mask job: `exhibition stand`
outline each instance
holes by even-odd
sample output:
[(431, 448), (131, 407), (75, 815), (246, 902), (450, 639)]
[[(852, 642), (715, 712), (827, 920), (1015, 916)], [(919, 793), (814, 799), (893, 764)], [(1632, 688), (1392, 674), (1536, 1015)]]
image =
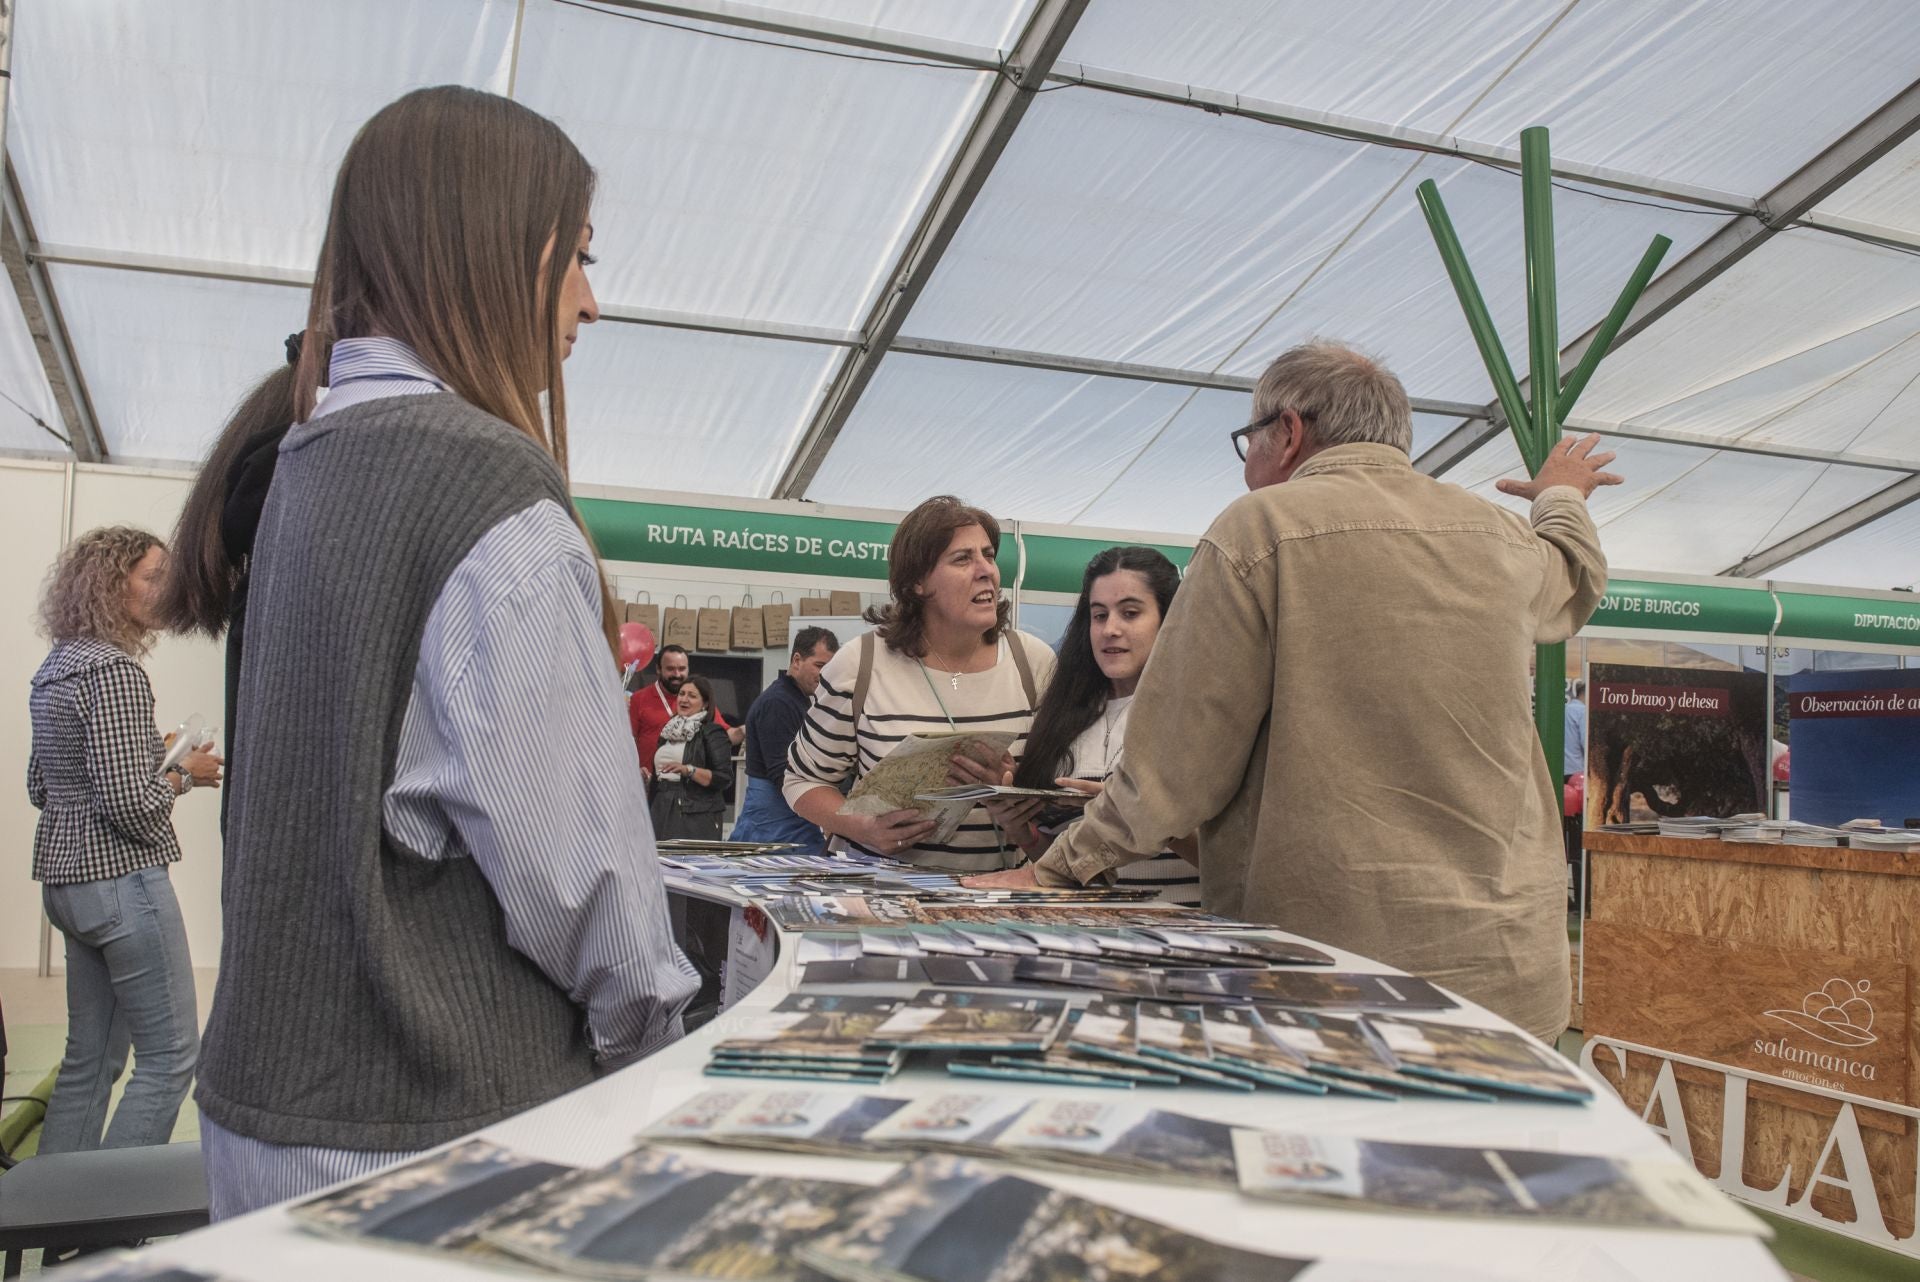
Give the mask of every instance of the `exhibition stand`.
[[(1757, 1282), (1785, 1277), (1756, 1238), (1706, 1233), (1517, 1224), (1490, 1219), (1387, 1215), (1290, 1207), (1190, 1185), (1026, 1171), (1028, 1177), (1221, 1242), (1271, 1253), (1400, 1264), (1417, 1272), (1393, 1276), (1608, 1282), (1694, 1282), (1703, 1276)], [(1587, 1106), (1524, 1102), (1380, 1101), (1263, 1091), (1251, 1094), (1182, 1088), (1127, 1093), (1153, 1106), (1242, 1125), (1276, 1129), (1679, 1160), (1610, 1093), (1601, 1089)], [(702, 1074), (712, 1042), (736, 1034), (791, 991), (795, 936), (783, 935), (774, 974), (711, 1024), (654, 1056), (479, 1134), (531, 1157), (574, 1164), (602, 1164), (632, 1147), (636, 1134), (668, 1110), (718, 1083)], [(317, 1236), (301, 1228), (277, 1206), (150, 1248), (153, 1258), (235, 1279), (316, 1282), (350, 1276), (477, 1280), (501, 1276), (497, 1266), (386, 1250)], [(710, 1148), (697, 1151), (698, 1162), (721, 1170), (827, 1177), (872, 1185), (893, 1172), (895, 1163)], [(1039, 1099), (1086, 1093), (1084, 1088), (958, 1080), (926, 1067), (914, 1067), (865, 1093), (900, 1096), (959, 1089)], [(1484, 1010), (1466, 1005), (1438, 1017), (1451, 1022), (1512, 1027)], [(1330, 949), (1340, 970), (1394, 973), (1359, 956)], [(738, 896), (700, 889), (717, 901), (737, 906)], [(832, 1089), (790, 1082), (795, 1089)]]

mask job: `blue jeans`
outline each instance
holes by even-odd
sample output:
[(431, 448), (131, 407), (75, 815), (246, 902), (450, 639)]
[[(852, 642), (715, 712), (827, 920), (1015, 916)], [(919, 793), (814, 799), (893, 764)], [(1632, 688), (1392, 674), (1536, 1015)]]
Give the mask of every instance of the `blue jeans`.
[[(194, 1073), (198, 1050), (196, 996), (183, 919), (164, 864), (110, 879), (42, 887), (47, 916), (65, 937), (69, 1038), (45, 1119), (40, 1151), (46, 1153), (167, 1143)], [(134, 1070), (110, 1125), (105, 1127), (111, 1088), (126, 1064), (130, 1046), (135, 1056)]]
[(825, 849), (825, 838), (820, 828), (797, 815), (784, 800), (781, 791), (770, 780), (748, 776), (746, 794), (729, 838), (736, 841), (789, 842), (800, 844), (806, 852), (819, 853)]

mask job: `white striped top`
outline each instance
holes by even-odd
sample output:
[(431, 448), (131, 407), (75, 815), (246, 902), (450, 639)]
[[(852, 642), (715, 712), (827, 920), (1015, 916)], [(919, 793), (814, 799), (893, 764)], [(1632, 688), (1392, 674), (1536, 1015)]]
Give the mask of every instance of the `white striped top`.
[[(995, 667), (982, 672), (959, 674), (957, 691), (950, 673), (934, 671), (872, 639), (847, 642), (822, 671), (820, 683), (790, 751), (782, 790), (788, 804), (812, 789), (858, 778), (909, 736), (964, 731), (1005, 731), (1018, 735), (1012, 750), (1017, 758), (1033, 714), (1007, 645), (1022, 644), (1033, 674), (1037, 697), (1043, 694), (1056, 660), (1052, 651), (1041, 639), (1015, 631), (1003, 637)], [(903, 861), (964, 872), (993, 871), (1018, 864), (1024, 859), (1016, 844), (1004, 838), (983, 808), (975, 807), (949, 843), (915, 846), (893, 856)], [(859, 727), (852, 725), (852, 702), (862, 646), (876, 645), (870, 684)]]
[[(383, 799), (384, 823), (397, 843), (424, 858), (449, 858), (464, 844), (503, 906), (510, 941), (585, 1010), (588, 1036), (601, 1063), (613, 1065), (644, 1055), (681, 1035), (679, 1011), (697, 990), (698, 978), (670, 937), (664, 889), (620, 687), (600, 629), (599, 567), (574, 523), (558, 504), (546, 500), (503, 520), (479, 540), (449, 577), (429, 615), (400, 736), (394, 778)], [(277, 1145), (230, 1133), (203, 1115), (201, 1123), (213, 1215), (220, 1219), (372, 1171), (410, 1154)], [(390, 339), (348, 339), (334, 344), (328, 392), (314, 418), (367, 400), (438, 391), (438, 382), (405, 345)], [(563, 744), (565, 760), (555, 767), (547, 748)]]

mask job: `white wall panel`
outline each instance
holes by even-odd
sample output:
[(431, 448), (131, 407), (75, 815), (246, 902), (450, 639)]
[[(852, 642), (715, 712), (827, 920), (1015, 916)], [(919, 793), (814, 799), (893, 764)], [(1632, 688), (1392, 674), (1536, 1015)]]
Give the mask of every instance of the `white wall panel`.
[(1067, 89), (1036, 100), (906, 324), (918, 336), (1202, 370), (1216, 367), (1271, 314), (1412, 161), (1401, 153), (1151, 102)]
[(110, 269), (54, 265), (49, 268), (112, 459), (198, 461), (205, 454), (237, 402), (284, 358), (284, 338), (305, 325), (308, 293), (300, 289)]
[(1191, 388), (895, 353), (886, 358), (805, 496), (820, 502), (908, 509), (932, 494), (952, 492), (1001, 516), (1048, 522), (1069, 522), (1193, 394)]
[(1094, 0), (1066, 46), (1063, 60), (1180, 83), (1238, 92), (1249, 97), (1418, 129), (1445, 130), (1565, 5), (1565, 0), (1486, 0), (1470, 5), (1426, 0)]
[(1454, 131), (1481, 142), (1514, 144), (1524, 126), (1549, 125), (1555, 157), (1708, 188), (1758, 195), (1774, 186), (1911, 83), (1920, 60), (1920, 27), (1905, 0), (1739, 0), (1614, 0), (1578, 4)]
[(766, 497), (842, 351), (818, 345), (700, 333), (603, 321), (585, 330), (565, 368), (572, 472), (575, 482)]
[(561, 124), (600, 172), (594, 211), (597, 291), (605, 303), (840, 329), (857, 329), (991, 79), (985, 73), (854, 60), (803, 49), (744, 43), (704, 31), (631, 20), (618, 14), (543, 4), (528, 6), (516, 95)]
[(1872, 589), (1920, 589), (1920, 504), (1910, 504), (1779, 567), (1771, 574), (1780, 580)]
[(245, 4), (65, 2), (22, 4), (17, 23), (8, 129), (10, 149), (39, 238), (49, 243), (310, 270), (316, 259), (336, 167), (355, 131), (379, 108), (410, 89), (449, 82), (505, 90), (515, 0), (249, 0)]
[(65, 431), (38, 353), (15, 294), (10, 290), (0, 290), (0, 449), (58, 454), (66, 453), (66, 446), (33, 420), (36, 416), (57, 431)]

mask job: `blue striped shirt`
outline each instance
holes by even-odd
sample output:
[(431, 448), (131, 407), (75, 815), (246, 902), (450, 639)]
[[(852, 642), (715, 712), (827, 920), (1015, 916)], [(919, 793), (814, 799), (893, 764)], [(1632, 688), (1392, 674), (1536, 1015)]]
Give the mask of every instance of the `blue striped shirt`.
[[(428, 618), (402, 729), (393, 781), (382, 801), (385, 826), (397, 843), (427, 858), (453, 857), (464, 843), (502, 904), (510, 941), (583, 1008), (598, 1061), (610, 1067), (649, 1053), (681, 1035), (679, 1011), (698, 988), (697, 976), (671, 939), (661, 876), (618, 681), (600, 630), (599, 568), (575, 524), (559, 505), (546, 500), (502, 521), (481, 538), (448, 579)], [(412, 1154), (278, 1145), (236, 1135), (201, 1117), (212, 1214), (220, 1219), (361, 1175)], [(439, 382), (403, 343), (379, 338), (342, 340), (333, 347), (327, 394), (314, 417), (369, 400), (441, 390)], [(564, 745), (565, 766), (547, 766), (554, 744)]]

